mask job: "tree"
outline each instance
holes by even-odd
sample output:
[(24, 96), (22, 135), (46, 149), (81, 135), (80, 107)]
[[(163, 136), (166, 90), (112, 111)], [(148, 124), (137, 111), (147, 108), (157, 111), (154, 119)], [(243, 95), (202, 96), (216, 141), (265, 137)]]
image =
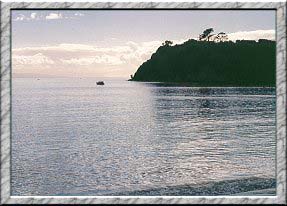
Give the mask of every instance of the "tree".
[(221, 42), (228, 41), (228, 37), (226, 33), (225, 32), (221, 32), (217, 34), (212, 34), (212, 32), (214, 32), (213, 28), (209, 28), (209, 29), (204, 30), (202, 34), (199, 35), (199, 40), (202, 41), (208, 41)]
[(226, 33), (222, 32), (221, 32), (217, 34), (216, 39), (217, 42), (223, 42), (228, 40), (228, 37)]
[(216, 41), (217, 35), (216, 34), (212, 34), (208, 36), (208, 41)]
[(171, 41), (167, 40), (163, 43), (161, 44), (164, 46), (170, 46), (174, 43)]
[(201, 41), (205, 41), (205, 40), (209, 41), (209, 40), (212, 35), (211, 33), (214, 32), (213, 28), (209, 28), (209, 29), (204, 30), (202, 34), (200, 34), (199, 39)]

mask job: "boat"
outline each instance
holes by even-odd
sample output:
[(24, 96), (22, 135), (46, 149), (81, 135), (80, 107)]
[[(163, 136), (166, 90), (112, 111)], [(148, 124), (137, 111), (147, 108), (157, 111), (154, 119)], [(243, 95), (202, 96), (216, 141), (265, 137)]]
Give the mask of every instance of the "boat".
[(104, 82), (103, 81), (99, 81), (95, 83), (98, 85), (104, 85)]

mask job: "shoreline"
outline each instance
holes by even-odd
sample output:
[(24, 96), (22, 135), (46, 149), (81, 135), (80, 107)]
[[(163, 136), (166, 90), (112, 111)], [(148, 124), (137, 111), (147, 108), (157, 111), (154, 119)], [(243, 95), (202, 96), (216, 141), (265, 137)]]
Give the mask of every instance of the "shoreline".
[(56, 194), (56, 196), (79, 196), (83, 195), (110, 196), (230, 196), (276, 196), (276, 178), (271, 178), (249, 177), (250, 178), (228, 179), (230, 180), (215, 181), (196, 184), (197, 183), (192, 184), (180, 185), (168, 186), (156, 188), (149, 188), (144, 189), (120, 191), (116, 192), (100, 191), (88, 191), (79, 193), (69, 194)]
[(111, 195), (130, 196), (142, 196), (140, 195), (147, 196), (252, 196), (256, 195), (261, 196), (269, 196), (276, 195), (276, 179), (272, 178), (249, 177), (251, 178), (234, 179), (210, 182), (199, 184), (195, 184), (174, 186), (170, 186), (158, 188), (140, 190), (136, 191), (131, 191), (121, 192)]
[(276, 88), (276, 85), (239, 85), (233, 85), (229, 84), (223, 85), (213, 85), (215, 84), (207, 85), (202, 85), (194, 83), (184, 82), (160, 82), (146, 81), (142, 81), (132, 80), (130, 79), (125, 81), (135, 82), (144, 83), (156, 84), (166, 86), (172, 86), (189, 87), (207, 88), (250, 88), (248, 87), (257, 88)]

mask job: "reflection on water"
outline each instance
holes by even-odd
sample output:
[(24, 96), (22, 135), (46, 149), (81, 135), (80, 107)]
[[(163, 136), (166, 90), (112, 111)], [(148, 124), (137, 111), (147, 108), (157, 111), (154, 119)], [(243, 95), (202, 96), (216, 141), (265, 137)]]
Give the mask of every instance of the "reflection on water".
[(247, 177), (260, 177), (275, 178), (275, 88), (207, 88), (175, 87), (158, 84), (107, 80), (105, 86), (95, 86), (96, 79), (82, 79), (13, 79), (12, 114), (12, 195), (97, 195), (114, 194), (120, 192), (187, 184), (200, 184), (204, 182), (217, 181)]

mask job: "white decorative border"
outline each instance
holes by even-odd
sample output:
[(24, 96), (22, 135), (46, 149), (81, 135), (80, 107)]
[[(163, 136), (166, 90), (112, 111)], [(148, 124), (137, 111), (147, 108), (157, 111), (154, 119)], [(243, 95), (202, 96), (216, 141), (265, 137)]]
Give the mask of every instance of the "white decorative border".
[[(1, 3), (1, 4), (1, 105), (1, 204), (15, 204), (19, 203), (26, 204), (104, 204), (198, 204), (280, 204), (286, 204), (286, 104), (286, 2), (280, 2), (207, 2), (117, 2), (61, 2), (38, 2), (36, 3), (24, 2)], [(84, 9), (114, 9), (118, 8), (133, 9), (233, 9), (275, 9), (277, 17), (276, 26), (277, 55), (276, 62), (276, 71), (277, 117), (276, 121), (277, 125), (277, 156), (276, 161), (277, 196), (255, 196), (242, 197), (234, 196), (203, 196), (199, 197), (191, 196), (134, 196), (67, 196), (31, 196), (27, 197), (23, 196), (11, 196), (10, 189), (11, 185), (10, 180), (10, 160), (11, 118), (11, 33), (10, 11), (17, 8), (26, 9), (75, 9), (79, 8)]]

